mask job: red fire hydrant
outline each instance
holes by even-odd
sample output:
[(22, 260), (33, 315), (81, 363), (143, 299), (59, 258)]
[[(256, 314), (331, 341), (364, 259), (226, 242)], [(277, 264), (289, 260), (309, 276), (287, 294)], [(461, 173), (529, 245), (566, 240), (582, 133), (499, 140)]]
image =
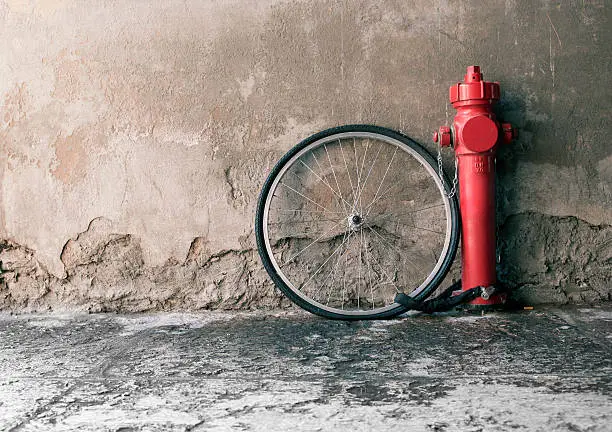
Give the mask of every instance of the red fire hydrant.
[[(457, 112), (452, 127), (442, 126), (434, 135), (434, 141), (441, 146), (453, 146), (458, 160), (460, 207), (462, 222), (462, 291), (480, 286), (486, 288), (495, 286), (496, 281), (495, 168), (495, 159), (498, 143), (509, 143), (518, 135), (510, 123), (498, 123), (492, 110), (493, 104), (500, 99), (500, 83), (484, 81), (479, 66), (469, 66), (463, 81), (449, 88), (450, 101)], [(489, 296), (484, 295), (470, 302), (471, 305), (484, 306), (503, 304), (506, 300), (505, 293)]]

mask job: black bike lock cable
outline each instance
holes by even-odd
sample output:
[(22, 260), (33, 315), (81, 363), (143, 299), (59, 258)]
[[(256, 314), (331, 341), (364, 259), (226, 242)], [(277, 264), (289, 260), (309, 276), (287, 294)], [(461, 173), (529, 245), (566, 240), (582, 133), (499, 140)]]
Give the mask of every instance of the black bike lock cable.
[(486, 287), (478, 286), (462, 292), (456, 296), (452, 293), (461, 288), (461, 279), (449, 287), (437, 297), (428, 300), (420, 301), (416, 300), (404, 293), (398, 293), (395, 297), (395, 301), (410, 310), (415, 310), (430, 314), (430, 313), (448, 311), (461, 304), (466, 303), (486, 293), (487, 297), (506, 291), (497, 286), (492, 289)]

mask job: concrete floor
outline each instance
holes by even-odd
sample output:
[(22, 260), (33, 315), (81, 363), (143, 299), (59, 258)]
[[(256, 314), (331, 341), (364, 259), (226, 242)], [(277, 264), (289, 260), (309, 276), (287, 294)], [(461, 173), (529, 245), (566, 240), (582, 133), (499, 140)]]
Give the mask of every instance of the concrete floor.
[(598, 308), (536, 309), (532, 311), (475, 315), (457, 313), (437, 316), (413, 315), (394, 321), (345, 323), (324, 320), (299, 312), (273, 312), (130, 315), (0, 315), (0, 431), (72, 431), (76, 430), (141, 431), (173, 430), (180, 431), (355, 431), (386, 430), (433, 431), (612, 431), (612, 305)]

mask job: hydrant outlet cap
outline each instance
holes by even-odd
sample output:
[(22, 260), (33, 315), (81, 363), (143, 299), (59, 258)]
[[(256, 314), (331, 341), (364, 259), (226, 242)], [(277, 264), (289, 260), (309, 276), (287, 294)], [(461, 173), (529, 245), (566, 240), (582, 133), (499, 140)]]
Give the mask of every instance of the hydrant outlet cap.
[(461, 130), (461, 135), (462, 141), (467, 148), (475, 152), (484, 152), (488, 151), (494, 147), (498, 139), (499, 133), (497, 126), (493, 120), (485, 116), (476, 116), (471, 118), (466, 122)]
[(438, 131), (434, 132), (433, 138), (434, 142), (439, 143), (440, 146), (445, 147), (452, 145), (452, 138), (451, 131), (450, 127), (446, 126), (441, 126)]

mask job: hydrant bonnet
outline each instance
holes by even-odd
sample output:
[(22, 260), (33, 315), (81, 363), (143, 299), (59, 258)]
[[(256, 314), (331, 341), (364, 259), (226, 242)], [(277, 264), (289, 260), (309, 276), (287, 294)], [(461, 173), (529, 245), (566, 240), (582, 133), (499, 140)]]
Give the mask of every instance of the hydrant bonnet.
[(498, 82), (487, 82), (482, 80), (483, 77), (479, 66), (471, 66), (467, 68), (467, 72), (464, 78), (464, 82), (457, 83), (449, 88), (449, 99), (455, 108), (465, 105), (486, 104), (491, 104), (500, 99), (500, 86)]

